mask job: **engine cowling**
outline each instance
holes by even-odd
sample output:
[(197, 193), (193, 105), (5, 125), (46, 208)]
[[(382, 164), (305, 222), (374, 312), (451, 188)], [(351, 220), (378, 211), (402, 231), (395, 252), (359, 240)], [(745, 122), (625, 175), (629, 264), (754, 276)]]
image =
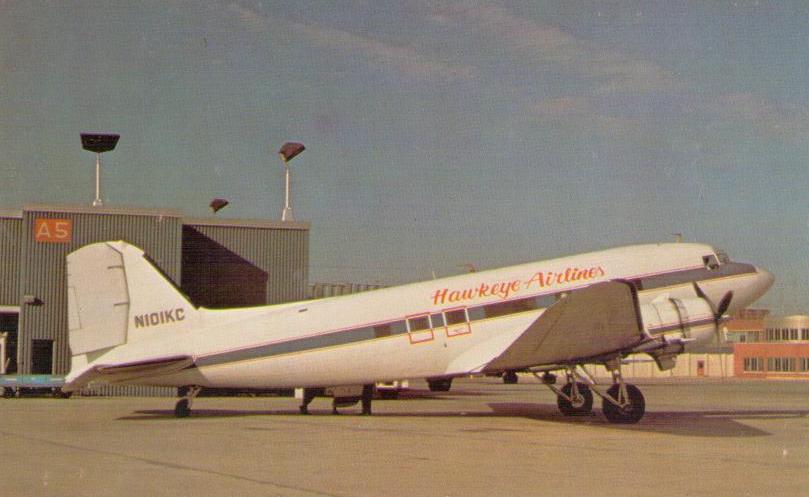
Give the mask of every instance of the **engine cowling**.
[(698, 297), (689, 298), (673, 298), (663, 299), (639, 306), (645, 334), (651, 341), (646, 343), (649, 350), (653, 350), (656, 343), (662, 348), (669, 345), (678, 344), (680, 349), (677, 353), (682, 352), (690, 345), (708, 341), (716, 334), (718, 325), (712, 306), (706, 299)]

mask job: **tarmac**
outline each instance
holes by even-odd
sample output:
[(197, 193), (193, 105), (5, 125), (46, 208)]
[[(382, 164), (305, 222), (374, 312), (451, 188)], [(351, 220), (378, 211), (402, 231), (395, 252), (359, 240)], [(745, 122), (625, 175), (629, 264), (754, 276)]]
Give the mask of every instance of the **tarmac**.
[(0, 399), (0, 458), (4, 470), (0, 485), (0, 496), (281, 496), (304, 497), (427, 496), (448, 497), (548, 495), (561, 496), (809, 496), (809, 381), (729, 381), (636, 382), (646, 397), (647, 415), (636, 425), (612, 425), (603, 418), (598, 397), (592, 416), (564, 417), (557, 411), (555, 396), (531, 377), (521, 377), (519, 385), (505, 385), (495, 378), (455, 380), (451, 392), (431, 393), (422, 382), (411, 382), (413, 389), (397, 400), (376, 400), (372, 416), (359, 416), (359, 407), (344, 408), (341, 415), (331, 415), (331, 399), (317, 398), (310, 407), (312, 415), (298, 415), (298, 400), (288, 397), (198, 398), (189, 418), (173, 418), (174, 399), (76, 397), (66, 400), (43, 398)]

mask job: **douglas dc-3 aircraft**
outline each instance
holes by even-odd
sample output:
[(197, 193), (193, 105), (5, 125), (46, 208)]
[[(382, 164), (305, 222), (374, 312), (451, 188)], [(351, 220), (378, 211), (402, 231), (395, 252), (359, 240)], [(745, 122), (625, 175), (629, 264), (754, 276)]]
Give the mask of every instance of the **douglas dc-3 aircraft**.
[[(629, 246), (338, 297), (269, 306), (219, 310), (195, 307), (150, 261), (140, 249), (123, 241), (89, 244), (68, 255), (69, 331), (72, 365), (64, 390), (73, 391), (91, 382), (184, 387), (185, 395), (175, 406), (177, 417), (188, 416), (193, 399), (203, 387), (248, 388), (305, 388), (310, 392), (329, 386), (363, 386), (363, 412), (369, 414), (374, 382), (404, 378), (446, 381), (461, 375), (527, 371), (538, 373), (557, 396), (559, 410), (569, 416), (592, 411), (593, 391), (602, 398), (603, 415), (612, 423), (635, 423), (643, 417), (646, 401), (638, 388), (623, 381), (620, 365), (629, 354), (650, 354), (662, 371), (673, 367), (677, 356), (694, 344), (713, 339), (722, 318), (760, 298), (774, 282), (771, 273), (748, 264), (732, 262), (724, 253), (702, 244), (678, 243)], [(596, 384), (582, 366), (600, 363), (612, 372), (613, 384), (605, 390)], [(552, 371), (563, 371), (567, 382), (557, 389)]]

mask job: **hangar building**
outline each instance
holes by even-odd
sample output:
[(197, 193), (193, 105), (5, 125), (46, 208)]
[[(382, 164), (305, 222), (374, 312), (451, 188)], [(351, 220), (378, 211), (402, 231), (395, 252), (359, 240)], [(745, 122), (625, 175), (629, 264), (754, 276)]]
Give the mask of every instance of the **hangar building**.
[(97, 241), (124, 240), (141, 247), (168, 277), (187, 294), (194, 304), (211, 308), (272, 304), (305, 299), (308, 287), (309, 223), (288, 221), (244, 220), (217, 218), (188, 218), (173, 210), (138, 209), (102, 206), (28, 205), (19, 210), (0, 210), (0, 332), (7, 332), (8, 372), (24, 374), (66, 374), (71, 366), (68, 339), (66, 272), (65, 255), (82, 246)]

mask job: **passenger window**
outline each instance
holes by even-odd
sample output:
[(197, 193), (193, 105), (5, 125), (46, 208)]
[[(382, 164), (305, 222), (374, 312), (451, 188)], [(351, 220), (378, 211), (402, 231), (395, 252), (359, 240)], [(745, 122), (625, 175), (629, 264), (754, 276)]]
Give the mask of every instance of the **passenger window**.
[(487, 317), (484, 306), (478, 306), (480, 307), (467, 308), (467, 316), (470, 321), (476, 321), (484, 319)]
[(405, 333), (408, 332), (404, 321), (396, 321), (389, 325), (390, 329), (390, 333), (393, 335)]
[(391, 326), (387, 324), (384, 325), (378, 325), (374, 327), (374, 334), (376, 338), (391, 336)]
[[(467, 313), (467, 309), (462, 308), (446, 311), (445, 310), (446, 322), (447, 324), (446, 333), (448, 337), (471, 334), (471, 326), (469, 322), (470, 315)], [(484, 309), (480, 308), (476, 308), (482, 313)]]
[(466, 312), (465, 309), (456, 309), (456, 310), (445, 312), (446, 320), (448, 325), (453, 325), (467, 322)]
[(443, 314), (439, 313), (438, 314), (434, 314), (430, 316), (432, 327), (433, 329), (440, 328), (444, 327), (445, 326)]
[(431, 329), (430, 326), (427, 316), (420, 316), (407, 319), (409, 330), (411, 332)]
[(409, 332), (408, 336), (411, 344), (426, 342), (430, 341), (434, 339), (434, 333), (430, 325), (429, 314), (423, 314), (425, 315), (414, 316), (407, 318), (407, 321)]

